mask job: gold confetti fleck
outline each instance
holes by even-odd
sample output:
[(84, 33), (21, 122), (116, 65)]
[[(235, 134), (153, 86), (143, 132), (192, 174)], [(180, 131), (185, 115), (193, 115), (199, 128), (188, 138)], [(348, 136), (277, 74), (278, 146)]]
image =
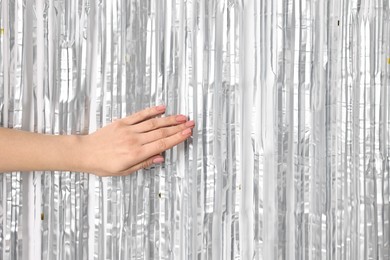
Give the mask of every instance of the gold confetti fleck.
[(44, 220), (44, 213), (41, 213), (41, 220)]
[(390, 58), (387, 59), (388, 64), (390, 64)]
[(5, 31), (4, 28), (0, 28), (0, 35), (3, 35)]

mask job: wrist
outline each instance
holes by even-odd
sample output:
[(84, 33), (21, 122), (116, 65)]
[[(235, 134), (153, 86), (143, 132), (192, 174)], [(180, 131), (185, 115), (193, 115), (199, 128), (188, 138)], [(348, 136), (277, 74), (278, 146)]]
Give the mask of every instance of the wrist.
[(64, 139), (63, 151), (59, 154), (65, 156), (59, 159), (67, 163), (62, 168), (67, 171), (84, 172), (89, 172), (90, 170), (88, 166), (88, 147), (86, 139), (87, 135), (70, 135), (66, 136), (63, 136), (65, 140)]

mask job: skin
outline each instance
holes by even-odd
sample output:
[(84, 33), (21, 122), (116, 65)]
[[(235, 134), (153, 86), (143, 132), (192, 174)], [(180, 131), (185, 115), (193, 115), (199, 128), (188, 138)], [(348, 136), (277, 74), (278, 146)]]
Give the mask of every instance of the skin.
[(47, 135), (4, 128), (0, 128), (0, 172), (21, 171), (71, 171), (92, 173), (98, 176), (119, 176), (128, 175), (140, 169), (145, 168), (157, 163), (162, 163), (165, 159), (159, 154), (183, 142), (191, 136), (195, 121), (188, 121), (184, 115), (174, 115), (161, 118), (156, 118), (165, 112), (165, 106), (158, 106), (145, 109), (130, 116), (118, 120), (88, 135)]

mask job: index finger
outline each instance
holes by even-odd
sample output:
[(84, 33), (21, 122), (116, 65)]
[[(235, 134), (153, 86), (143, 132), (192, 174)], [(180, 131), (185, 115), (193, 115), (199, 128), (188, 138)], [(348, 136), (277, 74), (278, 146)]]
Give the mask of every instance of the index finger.
[(122, 119), (124, 123), (131, 125), (136, 124), (145, 120), (161, 114), (165, 112), (166, 106), (164, 105), (160, 105), (158, 106), (147, 108), (131, 115)]

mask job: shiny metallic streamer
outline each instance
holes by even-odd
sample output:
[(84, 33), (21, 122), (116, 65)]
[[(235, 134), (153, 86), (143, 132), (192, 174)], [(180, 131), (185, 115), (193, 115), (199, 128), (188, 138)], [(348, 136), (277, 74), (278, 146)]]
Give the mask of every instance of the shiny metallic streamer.
[(50, 134), (87, 134), (109, 123), (146, 107), (163, 103), (168, 105), (167, 114), (182, 113), (197, 121), (191, 140), (165, 153), (165, 163), (122, 178), (99, 178), (85, 173), (63, 172), (4, 173), (0, 175), (0, 259), (298, 259), (390, 259), (389, 122), (390, 21), (389, 2), (382, 0), (194, 0), (190, 1), (178, 0), (0, 0), (0, 122), (2, 126)]

